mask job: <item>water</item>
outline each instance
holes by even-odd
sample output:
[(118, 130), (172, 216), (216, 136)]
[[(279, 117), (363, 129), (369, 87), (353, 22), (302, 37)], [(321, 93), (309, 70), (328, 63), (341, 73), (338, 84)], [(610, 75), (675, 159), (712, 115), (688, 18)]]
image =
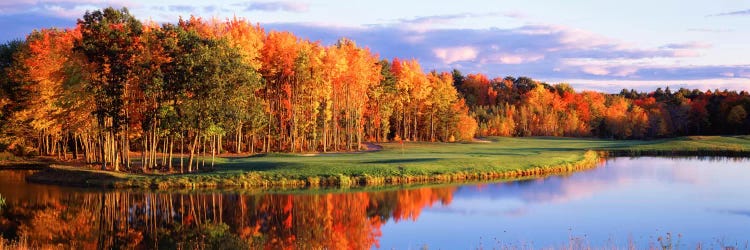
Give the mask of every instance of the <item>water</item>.
[(221, 246), (231, 248), (261, 248), (338, 249), (343, 248), (454, 249), (516, 247), (573, 247), (659, 247), (670, 244), (694, 249), (699, 243), (705, 248), (735, 247), (746, 248), (750, 233), (750, 160), (722, 158), (642, 158), (612, 158), (598, 168), (565, 176), (556, 176), (516, 182), (437, 186), (416, 188), (382, 188), (378, 190), (301, 190), (281, 192), (254, 191), (159, 191), (75, 189), (25, 183), (24, 178), (32, 171), (0, 171), (0, 195), (6, 201), (0, 212), (0, 231), (5, 239), (20, 240), (31, 246), (61, 246), (79, 249), (110, 248), (193, 248), (198, 245)]

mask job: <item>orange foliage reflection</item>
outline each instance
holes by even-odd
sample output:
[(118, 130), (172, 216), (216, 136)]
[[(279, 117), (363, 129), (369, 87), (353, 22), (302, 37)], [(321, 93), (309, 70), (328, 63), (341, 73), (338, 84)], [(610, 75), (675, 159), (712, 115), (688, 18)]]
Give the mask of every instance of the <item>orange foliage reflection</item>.
[(114, 192), (46, 192), (44, 198), (28, 202), (11, 199), (0, 214), (0, 232), (8, 239), (25, 239), (31, 246), (44, 248), (62, 246), (79, 249), (114, 248), (132, 248), (137, 249), (210, 247), (213, 243), (236, 248), (269, 249), (367, 249), (379, 246), (382, 225), (390, 221), (417, 220), (422, 210), (439, 203), (446, 204), (451, 202), (456, 187), (443, 187), (373, 192), (354, 192), (315, 194), (266, 194), (174, 193)]

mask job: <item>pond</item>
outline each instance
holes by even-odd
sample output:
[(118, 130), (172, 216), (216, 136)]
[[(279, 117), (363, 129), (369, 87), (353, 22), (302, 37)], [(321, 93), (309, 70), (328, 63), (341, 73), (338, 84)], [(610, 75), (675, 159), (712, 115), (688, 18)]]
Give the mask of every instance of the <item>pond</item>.
[(511, 182), (351, 190), (303, 190), (283, 191), (235, 190), (158, 191), (77, 189), (24, 183), (24, 179), (31, 171), (0, 171), (0, 195), (5, 201), (0, 210), (0, 232), (4, 238), (39, 247), (52, 246), (81, 249), (112, 248), (170, 249), (193, 248), (198, 245), (219, 246), (230, 248), (264, 248), (333, 249), (348, 248), (417, 249), (425, 247), (432, 249), (579, 247), (659, 247), (669, 245), (694, 248), (700, 243), (703, 248), (747, 247), (750, 234), (750, 160), (734, 158), (640, 158), (612, 158), (597, 168), (564, 176), (554, 176)]

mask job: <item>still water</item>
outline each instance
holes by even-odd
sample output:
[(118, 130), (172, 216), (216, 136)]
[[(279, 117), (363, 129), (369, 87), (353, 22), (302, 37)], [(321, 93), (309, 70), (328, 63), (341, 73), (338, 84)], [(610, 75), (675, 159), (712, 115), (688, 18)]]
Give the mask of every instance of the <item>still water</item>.
[(65, 188), (24, 183), (24, 178), (32, 171), (0, 171), (0, 195), (5, 201), (0, 210), (0, 232), (5, 239), (20, 240), (27, 245), (39, 247), (51, 246), (80, 249), (112, 248), (167, 249), (191, 249), (197, 246), (237, 248), (362, 249), (374, 248), (391, 249), (461, 249), (517, 247), (521, 248), (634, 247), (641, 248), (671, 245), (694, 248), (700, 243), (703, 248), (746, 247), (750, 237), (750, 160), (728, 158), (641, 158), (612, 158), (598, 168), (565, 176), (555, 176), (514, 182), (364, 190), (304, 190), (280, 192), (254, 191), (121, 191)]

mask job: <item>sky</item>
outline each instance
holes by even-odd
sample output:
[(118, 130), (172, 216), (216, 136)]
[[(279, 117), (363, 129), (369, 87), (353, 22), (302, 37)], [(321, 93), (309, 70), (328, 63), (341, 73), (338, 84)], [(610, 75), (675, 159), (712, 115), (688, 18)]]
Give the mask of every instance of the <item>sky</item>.
[(197, 16), (224, 19), (236, 16), (261, 25), (268, 30), (290, 31), (301, 37), (331, 45), (342, 37), (347, 37), (385, 58), (417, 58), (425, 70), (447, 71), (456, 68), (465, 73), (483, 73), (491, 77), (526, 76), (553, 84), (562, 82), (569, 83), (577, 89), (616, 92), (624, 88), (650, 92), (657, 87), (750, 90), (750, 0), (635, 0), (621, 1), (569, 0), (565, 1), (539, 0), (444, 0), (422, 1), (389, 0), (367, 1), (334, 0), (279, 1), (130, 0), (0, 0), (0, 42), (22, 38), (33, 30), (48, 27), (72, 27), (85, 12), (110, 6), (127, 8), (139, 19), (160, 22), (175, 22), (181, 17)]

